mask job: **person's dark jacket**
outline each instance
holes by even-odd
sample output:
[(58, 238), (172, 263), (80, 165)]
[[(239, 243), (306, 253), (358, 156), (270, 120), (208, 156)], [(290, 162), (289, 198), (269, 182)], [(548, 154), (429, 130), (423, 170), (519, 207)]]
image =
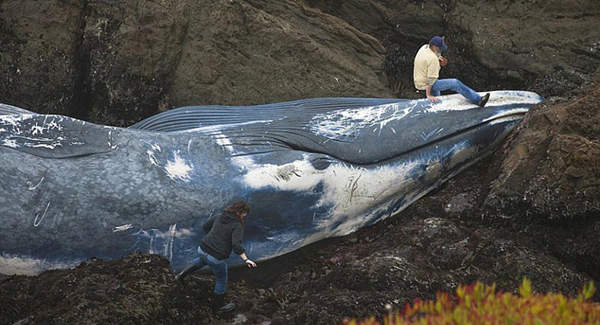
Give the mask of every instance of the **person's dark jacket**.
[(200, 246), (203, 251), (220, 260), (228, 258), (232, 251), (239, 255), (245, 252), (245, 251), (242, 245), (243, 235), (243, 225), (240, 219), (233, 213), (225, 212), (219, 216), (209, 218), (203, 225), (203, 229), (206, 234), (201, 241)]

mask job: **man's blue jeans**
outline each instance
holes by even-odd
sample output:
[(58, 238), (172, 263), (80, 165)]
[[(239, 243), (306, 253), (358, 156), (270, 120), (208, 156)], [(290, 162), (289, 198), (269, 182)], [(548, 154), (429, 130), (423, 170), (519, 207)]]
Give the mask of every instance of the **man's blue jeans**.
[(466, 98), (472, 103), (477, 104), (480, 102), (481, 98), (474, 90), (467, 86), (457, 79), (438, 79), (432, 86), (431, 91), (431, 95), (436, 96), (440, 96), (441, 91), (450, 90), (459, 93)]
[(203, 251), (199, 246), (197, 250), (200, 257), (195, 258), (191, 263), (197, 264), (199, 268), (208, 265), (212, 271), (216, 278), (216, 282), (214, 290), (215, 294), (221, 295), (225, 293), (228, 274), (228, 269), (227, 264), (225, 260), (219, 260)]

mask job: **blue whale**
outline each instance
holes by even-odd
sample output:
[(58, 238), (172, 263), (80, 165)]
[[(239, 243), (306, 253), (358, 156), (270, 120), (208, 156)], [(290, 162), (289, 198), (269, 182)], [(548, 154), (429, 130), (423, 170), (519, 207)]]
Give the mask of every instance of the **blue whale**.
[[(8, 274), (35, 274), (47, 269), (71, 267), (90, 257), (114, 259), (133, 251), (161, 254), (169, 259), (173, 268), (180, 269), (195, 257), (195, 250), (204, 234), (201, 225), (206, 218), (222, 211), (232, 200), (243, 199), (252, 206), (245, 225), (244, 245), (250, 258), (261, 260), (284, 254), (324, 238), (344, 235), (393, 215), (495, 149), (518, 123), (529, 108), (543, 99), (536, 93), (521, 91), (494, 91), (485, 109), (470, 104), (459, 95), (441, 96), (437, 104), (425, 99), (318, 98), (255, 106), (199, 106), (178, 108), (153, 116), (127, 128), (98, 125), (64, 116), (38, 114), (8, 105), (0, 105), (0, 272)], [(239, 263), (233, 256), (230, 262)]]

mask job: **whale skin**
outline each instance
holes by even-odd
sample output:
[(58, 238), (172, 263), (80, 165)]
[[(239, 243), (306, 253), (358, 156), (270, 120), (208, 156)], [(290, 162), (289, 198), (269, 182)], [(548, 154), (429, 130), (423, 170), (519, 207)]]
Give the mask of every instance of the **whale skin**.
[[(99, 125), (64, 116), (37, 114), (11, 105), (0, 105), (0, 272), (7, 274), (35, 274), (48, 269), (67, 268), (92, 257), (114, 259), (134, 251), (161, 254), (170, 260), (173, 269), (180, 269), (194, 258), (203, 233), (202, 224), (208, 217), (220, 213), (232, 201), (241, 199), (249, 203), (251, 210), (246, 219), (243, 244), (249, 257), (258, 260), (273, 258), (325, 238), (342, 236), (391, 216), (496, 149), (532, 106), (543, 100), (532, 91), (492, 91), (490, 100), (484, 109), (472, 104), (459, 95), (440, 96), (437, 104), (425, 99), (317, 98), (254, 106), (191, 106), (170, 110), (143, 120), (128, 128)], [(230, 264), (242, 263), (238, 257), (230, 257)]]

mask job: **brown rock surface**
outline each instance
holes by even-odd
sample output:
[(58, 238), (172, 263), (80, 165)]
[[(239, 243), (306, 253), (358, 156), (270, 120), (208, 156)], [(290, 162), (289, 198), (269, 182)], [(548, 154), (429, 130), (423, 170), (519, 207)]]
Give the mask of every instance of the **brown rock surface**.
[(74, 101), (77, 75), (74, 64), (75, 59), (74, 55), (79, 41), (78, 35), (81, 9), (76, 1), (1, 1), (0, 9), (0, 102), (11, 104), (34, 110), (41, 113), (69, 113), (69, 106)]
[(195, 0), (144, 0), (107, 2), (82, 0), (58, 1), (5, 0), (0, 4), (1, 62), (0, 98), (4, 102), (39, 112), (61, 113), (104, 124), (127, 125), (165, 109), (186, 105), (217, 104), (255, 104), (322, 96), (389, 97), (396, 93), (403, 97), (415, 97), (411, 78), (413, 57), (418, 47), (435, 34), (448, 35), (450, 65), (442, 71), (442, 76), (459, 78), (478, 89), (526, 88), (535, 90), (544, 95), (562, 95), (582, 84), (600, 63), (600, 30), (590, 27), (600, 18), (600, 3), (593, 0), (567, 1), (411, 1), (359, 0), (340, 1), (324, 0), (285, 1)]
[(118, 1), (111, 4), (94, 1), (46, 1), (41, 5), (34, 1), (3, 1), (0, 5), (0, 23), (3, 46), (0, 52), (3, 80), (0, 84), (0, 97), (4, 102), (39, 112), (50, 112), (64, 114), (103, 124), (127, 125), (165, 109), (177, 106), (204, 104), (260, 104), (309, 97), (331, 96), (388, 97), (392, 94), (386, 86), (382, 65), (385, 49), (376, 38), (360, 31), (342, 20), (295, 1), (232, 1), (228, 0)]
[(512, 140), (512, 144), (505, 157), (500, 176), (493, 182), (492, 190), (488, 198), (488, 204), (507, 214), (511, 213), (549, 220), (566, 220), (596, 218), (600, 217), (600, 107), (598, 100), (600, 93), (600, 69), (593, 82), (583, 90), (583, 94), (566, 101), (553, 104), (549, 102), (540, 104), (533, 108), (522, 122), (518, 135)]

